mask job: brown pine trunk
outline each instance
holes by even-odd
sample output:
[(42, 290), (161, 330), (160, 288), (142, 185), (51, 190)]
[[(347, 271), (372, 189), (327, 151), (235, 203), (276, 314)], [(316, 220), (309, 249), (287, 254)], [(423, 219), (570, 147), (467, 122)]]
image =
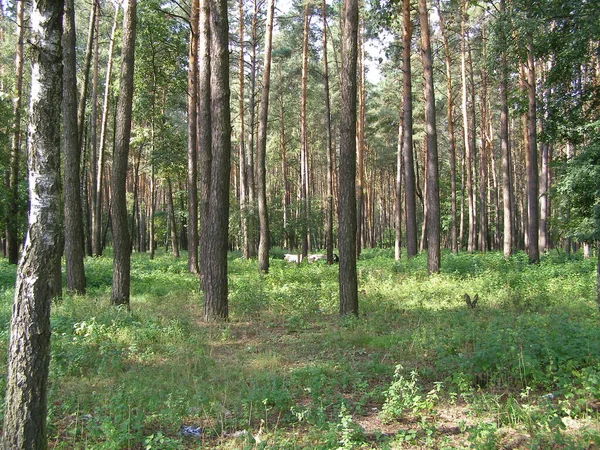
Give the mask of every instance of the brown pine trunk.
[(89, 223), (92, 253), (93, 256), (101, 256), (102, 250), (99, 232), (96, 231), (100, 227), (96, 213), (97, 209), (96, 204), (97, 197), (96, 192), (96, 188), (98, 181), (97, 165), (98, 161), (98, 99), (99, 77), (99, 24), (100, 12), (99, 9), (95, 19), (94, 43), (94, 47), (91, 102), (90, 125), (90, 144), (91, 148), (89, 162), (89, 169), (90, 177), (88, 191), (90, 211), (88, 223)]
[(239, 183), (240, 221), (242, 236), (242, 244), (243, 254), (246, 259), (250, 258), (251, 254), (250, 247), (247, 216), (248, 212), (247, 197), (248, 186), (247, 179), (247, 170), (245, 140), (245, 132), (244, 95), (245, 91), (244, 74), (245, 63), (244, 52), (244, 15), (243, 0), (239, 0), (238, 4), (239, 18), (239, 51), (238, 74), (239, 94), (238, 98), (239, 130), (239, 149), (238, 153), (239, 165)]
[(357, 208), (357, 239), (356, 243), (357, 249), (357, 258), (360, 258), (361, 249), (365, 244), (364, 233), (365, 235), (365, 189), (364, 182), (365, 136), (364, 130), (365, 124), (364, 120), (365, 108), (364, 82), (365, 74), (363, 59), (363, 39), (362, 26), (359, 26), (358, 41), (358, 62), (357, 60), (358, 71), (357, 75), (358, 81), (357, 93), (358, 101), (357, 134), (357, 163), (356, 186)]
[(177, 225), (175, 216), (174, 203), (172, 188), (172, 183), (170, 178), (168, 175), (167, 180), (167, 195), (170, 235), (173, 257), (180, 258), (177, 234)]
[(33, 1), (31, 16), (39, 20), (31, 20), (31, 44), (32, 69), (28, 146), (29, 195), (30, 200), (27, 236), (23, 254), (18, 267), (11, 324), (5, 400), (3, 432), (3, 446), (4, 450), (21, 449), (47, 449), (47, 385), (50, 354), (50, 309), (52, 298), (60, 279), (56, 279), (56, 272), (48, 268), (60, 267), (62, 231), (60, 153), (60, 115), (62, 94), (61, 89), (61, 18), (64, 4), (60, 1), (48, 2)]
[(131, 247), (127, 216), (126, 191), (126, 179), (131, 129), (133, 93), (134, 86), (133, 82), (136, 29), (136, 0), (128, 0), (125, 6), (123, 25), (123, 38), (121, 58), (121, 70), (119, 92), (116, 115), (115, 144), (110, 184), (111, 192), (111, 219), (113, 243), (113, 278), (111, 298), (111, 303), (115, 305), (125, 305), (129, 308), (130, 294), (130, 269)]
[(400, 105), (399, 114), (399, 123), (397, 147), (396, 175), (395, 182), (394, 209), (395, 239), (395, 260), (397, 261), (401, 259), (402, 243), (402, 177), (403, 167), (402, 163), (403, 159), (402, 149), (403, 141), (403, 110), (402, 105)]
[(210, 237), (208, 229), (209, 215), (209, 204), (211, 177), (212, 151), (211, 118), (211, 102), (210, 79), (211, 66), (210, 43), (210, 0), (200, 0), (200, 15), (199, 70), (198, 103), (198, 134), (199, 156), (200, 216), (199, 249), (200, 283), (202, 289), (204, 289), (205, 272), (210, 262), (207, 258), (207, 248)]
[(64, 201), (66, 289), (79, 294), (85, 294), (86, 288), (86, 283), (84, 267), (84, 252), (82, 236), (83, 226), (79, 179), (80, 175), (81, 149), (78, 140), (77, 107), (76, 61), (75, 54), (76, 41), (75, 28), (75, 16), (73, 0), (66, 0), (63, 21), (63, 99), (62, 103), (63, 135), (64, 175)]
[(406, 235), (407, 256), (410, 258), (417, 255), (417, 236), (416, 213), (416, 186), (414, 166), (413, 151), (412, 89), (411, 70), (411, 45), (413, 26), (410, 14), (410, 0), (402, 0), (402, 7), (403, 22), (402, 43), (403, 75), (404, 138), (403, 143), (405, 195)]
[(428, 261), (427, 266), (429, 275), (440, 271), (440, 211), (439, 188), (437, 135), (433, 70), (433, 59), (431, 50), (429, 20), (426, 0), (419, 0), (419, 15), (421, 34), (422, 56), (424, 71), (424, 83), (426, 107), (425, 112), (426, 119), (427, 167), (427, 174), (426, 178), (427, 190), (426, 198), (427, 208), (427, 245)]
[[(503, 208), (503, 253), (506, 258), (510, 257), (512, 253), (513, 243), (513, 217), (512, 194), (511, 157), (509, 133), (508, 104), (508, 83), (507, 60), (505, 51), (502, 51), (500, 57), (500, 131), (502, 162), (502, 186)], [(500, 10), (504, 15), (505, 9), (505, 0), (500, 0)]]
[(357, 62), (358, 0), (344, 0), (342, 47), (342, 64), (340, 89), (341, 97), (340, 143), (339, 180), (339, 230), (338, 235), (340, 255), (339, 270), (340, 315), (358, 315), (359, 308), (358, 301), (356, 260), (356, 120), (357, 82), (356, 78)]
[(267, 273), (269, 269), (269, 260), (270, 238), (266, 185), (266, 153), (268, 114), (270, 83), (272, 36), (275, 4), (273, 0), (269, 0), (266, 27), (262, 91), (259, 119), (257, 157), (257, 183), (259, 230), (260, 234), (258, 254), (258, 263), (259, 271), (263, 273)]
[(463, 137), (465, 152), (466, 190), (466, 194), (468, 201), (468, 252), (472, 253), (475, 249), (475, 207), (473, 191), (473, 179), (472, 175), (473, 161), (473, 149), (471, 145), (471, 133), (469, 121), (469, 114), (467, 96), (467, 46), (466, 23), (466, 0), (462, 0), (461, 5), (461, 87), (462, 99), (461, 103), (463, 120)]
[(187, 180), (188, 219), (187, 226), (187, 246), (188, 254), (187, 265), (190, 272), (195, 274), (199, 273), (198, 260), (198, 196), (197, 157), (198, 143), (197, 139), (198, 71), (199, 20), (199, 0), (192, 0), (190, 12), (190, 44), (188, 58), (188, 117)]
[(538, 239), (539, 223), (539, 211), (538, 192), (539, 188), (537, 138), (536, 101), (536, 86), (535, 65), (533, 49), (533, 38), (530, 34), (527, 51), (527, 89), (528, 105), (527, 124), (528, 146), (526, 151), (527, 161), (527, 191), (528, 213), (528, 251), (529, 261), (534, 264), (539, 263), (539, 243)]
[(445, 21), (439, 5), (439, 0), (436, 0), (436, 6), (439, 18), (440, 28), (442, 34), (445, 57), (446, 79), (446, 114), (448, 125), (449, 147), (450, 182), (451, 184), (451, 215), (450, 238), (450, 247), (453, 253), (458, 253), (457, 219), (457, 199), (456, 176), (456, 141), (454, 129), (454, 118), (453, 111), (454, 107), (452, 81), (452, 68), (451, 53), (447, 34)]
[[(488, 176), (487, 170), (488, 166), (488, 143), (490, 139), (487, 133), (488, 130), (487, 125), (488, 118), (487, 103), (487, 75), (485, 70), (481, 70), (481, 76), (480, 119), (481, 147), (479, 165), (479, 236), (478, 248), (482, 252), (488, 251), (488, 227), (487, 200), (488, 192), (487, 190)], [(482, 27), (482, 37), (485, 43), (485, 29)], [(486, 57), (485, 46), (482, 50), (484, 61)]]
[(210, 0), (211, 44), (210, 52), (211, 62), (211, 78), (210, 76), (212, 153), (211, 176), (208, 219), (206, 224), (207, 234), (210, 238), (206, 246), (206, 261), (208, 265), (203, 269), (204, 279), (204, 321), (228, 319), (228, 291), (227, 268), (229, 202), (229, 182), (231, 138), (228, 32), (227, 0)]
[(324, 93), (324, 103), (325, 109), (324, 113), (325, 123), (326, 152), (327, 164), (326, 187), (326, 202), (325, 237), (327, 262), (330, 266), (334, 262), (333, 253), (333, 216), (334, 212), (333, 197), (333, 152), (332, 141), (331, 118), (330, 96), (327, 48), (328, 44), (327, 35), (327, 8), (326, 1), (322, 0), (322, 10), (323, 32), (322, 40), (323, 46), (323, 71)]
[(306, 117), (307, 97), (308, 71), (308, 40), (310, 11), (308, 2), (306, 4), (304, 14), (302, 62), (301, 83), (301, 99), (300, 124), (301, 138), (300, 161), (301, 166), (300, 175), (300, 184), (299, 188), (300, 192), (301, 220), (302, 254), (302, 260), (306, 259), (308, 252), (309, 241), (308, 210), (308, 194), (307, 190), (308, 184), (308, 158), (307, 115)]

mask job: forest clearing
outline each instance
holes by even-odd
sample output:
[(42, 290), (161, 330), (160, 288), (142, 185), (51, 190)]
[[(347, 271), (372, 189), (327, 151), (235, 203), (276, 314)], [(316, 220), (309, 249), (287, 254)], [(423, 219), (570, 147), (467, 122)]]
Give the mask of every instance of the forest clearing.
[[(87, 296), (66, 296), (53, 304), (49, 400), (49, 449), (130, 449), (377, 448), (492, 448), (597, 448), (600, 443), (600, 331), (595, 295), (595, 263), (578, 255), (552, 252), (533, 267), (522, 252), (505, 261), (500, 253), (443, 255), (441, 274), (427, 277), (425, 256), (394, 262), (392, 250), (365, 250), (358, 264), (361, 317), (338, 317), (337, 267), (320, 262), (297, 265), (273, 258), (269, 275), (259, 275), (254, 262), (230, 253), (230, 322), (204, 324), (197, 277), (187, 273), (185, 258), (176, 259), (162, 252), (153, 260), (138, 254), (133, 256), (131, 311), (110, 306), (111, 256), (86, 259)], [(3, 353), (6, 344), (16, 268), (0, 259), (0, 287)], [(476, 308), (469, 308), (462, 297), (467, 293), (480, 296)]]

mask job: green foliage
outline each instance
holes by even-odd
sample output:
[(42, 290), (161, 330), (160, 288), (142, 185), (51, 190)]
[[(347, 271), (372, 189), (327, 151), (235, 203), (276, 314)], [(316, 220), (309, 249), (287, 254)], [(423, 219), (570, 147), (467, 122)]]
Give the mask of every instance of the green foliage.
[[(600, 339), (594, 295), (594, 262), (575, 255), (552, 253), (543, 257), (539, 266), (530, 266), (524, 253), (507, 259), (496, 253), (444, 255), (440, 275), (425, 277), (423, 256), (395, 263), (388, 249), (363, 250), (359, 266), (361, 318), (350, 320), (338, 319), (337, 267), (319, 263), (296, 265), (273, 258), (269, 275), (259, 274), (255, 262), (230, 255), (230, 322), (222, 324), (204, 324), (197, 278), (186, 273), (185, 256), (177, 260), (160, 251), (152, 261), (145, 255), (133, 254), (131, 311), (110, 307), (111, 255), (86, 260), (89, 290), (86, 297), (68, 296), (54, 304), (49, 418), (51, 446), (58, 448), (233, 448), (394, 448), (417, 445), (433, 448), (497, 448), (508, 443), (512, 435), (528, 434), (528, 445), (544, 448), (555, 442), (569, 449), (600, 441), (600, 434), (588, 425), (597, 419), (600, 399)], [(5, 354), (16, 269), (0, 261), (0, 317)], [(183, 424), (203, 428), (201, 437), (184, 437), (179, 433)], [(476, 309), (468, 309), (462, 297), (464, 293), (480, 295)], [(444, 424), (449, 411), (456, 417), (454, 423)], [(449, 436), (444, 427), (457, 430)]]
[(594, 137), (582, 153), (564, 164), (562, 174), (555, 188), (555, 196), (564, 212), (568, 211), (570, 215), (564, 215), (558, 219), (564, 231), (569, 235), (581, 241), (590, 242), (600, 239), (600, 134), (597, 129), (596, 123)]

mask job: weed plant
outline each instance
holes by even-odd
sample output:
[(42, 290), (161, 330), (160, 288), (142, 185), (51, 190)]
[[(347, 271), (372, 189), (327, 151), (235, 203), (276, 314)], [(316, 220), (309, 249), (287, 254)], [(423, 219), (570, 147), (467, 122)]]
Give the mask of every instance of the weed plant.
[[(394, 262), (391, 250), (363, 250), (358, 266), (360, 318), (338, 318), (338, 267), (320, 263), (287, 264), (274, 252), (269, 275), (259, 274), (255, 261), (229, 255), (230, 322), (214, 324), (202, 323), (202, 299), (197, 278), (186, 271), (185, 253), (179, 260), (161, 252), (152, 260), (146, 255), (134, 254), (132, 262), (132, 294), (130, 311), (109, 306), (112, 271), (111, 255), (86, 260), (87, 296), (65, 295), (53, 305), (49, 405), (50, 447), (58, 449), (305, 448), (586, 448), (600, 444), (600, 332), (595, 295), (595, 264), (577, 255), (550, 253), (532, 267), (523, 253), (505, 260), (499, 253), (443, 255), (441, 273), (427, 277), (425, 255)], [(16, 269), (0, 259), (0, 297), (1, 345), (5, 356)], [(476, 308), (467, 308), (463, 294), (480, 297)], [(0, 378), (0, 393), (4, 394), (5, 380)]]

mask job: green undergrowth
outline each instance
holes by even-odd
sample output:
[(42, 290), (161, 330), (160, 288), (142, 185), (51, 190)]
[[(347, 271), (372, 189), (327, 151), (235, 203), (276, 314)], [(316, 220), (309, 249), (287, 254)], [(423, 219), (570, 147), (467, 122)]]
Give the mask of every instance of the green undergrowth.
[[(112, 266), (111, 255), (86, 260), (87, 296), (64, 296), (53, 305), (49, 406), (50, 447), (58, 449), (301, 448), (585, 448), (600, 444), (600, 328), (595, 296), (595, 264), (578, 256), (552, 253), (543, 257), (540, 265), (530, 266), (524, 253), (505, 260), (499, 253), (443, 255), (441, 274), (427, 277), (425, 255), (395, 262), (390, 250), (363, 250), (358, 266), (360, 318), (338, 318), (338, 265), (288, 263), (274, 257), (269, 275), (258, 274), (256, 263), (232, 254), (229, 260), (230, 322), (217, 324), (202, 323), (202, 300), (197, 278), (187, 273), (185, 254), (177, 260), (162, 252), (152, 261), (145, 255), (133, 254), (131, 311), (109, 307)], [(0, 311), (2, 352), (6, 354), (15, 269), (0, 259)], [(467, 307), (463, 295), (479, 296), (476, 308)], [(0, 388), (4, 392), (4, 374)]]

